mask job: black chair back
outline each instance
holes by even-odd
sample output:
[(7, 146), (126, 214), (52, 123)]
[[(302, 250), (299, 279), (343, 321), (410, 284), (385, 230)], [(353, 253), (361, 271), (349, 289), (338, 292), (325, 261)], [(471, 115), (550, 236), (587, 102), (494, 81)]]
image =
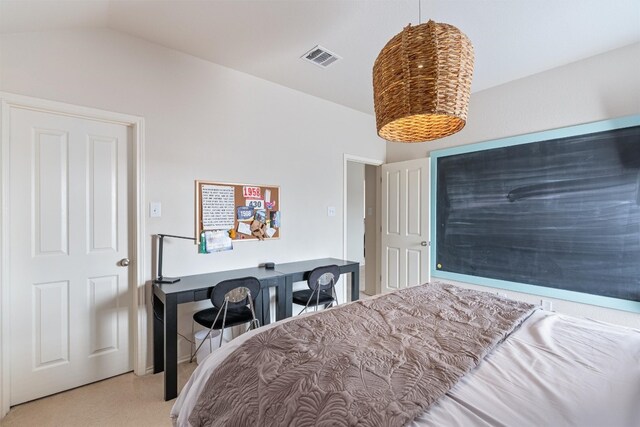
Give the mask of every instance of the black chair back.
[[(254, 277), (247, 277), (243, 278), (233, 279), (223, 281), (214, 286), (211, 295), (211, 302), (215, 308), (222, 309), (227, 294), (231, 292), (228, 304), (228, 310), (232, 310), (236, 308), (248, 306), (249, 302), (249, 298), (247, 294), (243, 292), (241, 288), (246, 288), (250, 293), (252, 300), (254, 303), (261, 289), (259, 280)], [(238, 290), (238, 292), (233, 292), (234, 290)]]
[(329, 265), (327, 266), (318, 267), (311, 271), (308, 278), (307, 283), (310, 289), (320, 291), (330, 290), (335, 284), (337, 282), (340, 275), (339, 267), (335, 265)]

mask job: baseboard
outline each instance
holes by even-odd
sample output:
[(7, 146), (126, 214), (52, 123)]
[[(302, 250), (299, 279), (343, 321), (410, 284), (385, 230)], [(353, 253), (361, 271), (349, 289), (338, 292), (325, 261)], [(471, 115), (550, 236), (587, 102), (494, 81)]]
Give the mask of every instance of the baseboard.
[[(188, 355), (178, 359), (178, 364), (187, 363), (191, 362), (190, 361), (190, 355)], [(153, 374), (154, 369), (152, 364), (151, 366), (147, 366), (146, 370), (146, 374)]]

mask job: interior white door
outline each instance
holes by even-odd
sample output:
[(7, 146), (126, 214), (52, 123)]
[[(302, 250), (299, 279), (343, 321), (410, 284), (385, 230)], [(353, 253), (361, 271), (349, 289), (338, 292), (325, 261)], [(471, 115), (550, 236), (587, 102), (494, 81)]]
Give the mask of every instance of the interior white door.
[(382, 227), (381, 250), (381, 291), (386, 292), (426, 283), (430, 277), (429, 259), (429, 159), (425, 158), (382, 165)]
[(11, 364), (11, 405), (17, 404), (129, 371), (132, 367), (130, 323), (131, 304), (128, 269), (122, 260), (128, 257), (128, 155), (130, 135), (128, 126), (12, 107), (10, 111), (10, 224)]

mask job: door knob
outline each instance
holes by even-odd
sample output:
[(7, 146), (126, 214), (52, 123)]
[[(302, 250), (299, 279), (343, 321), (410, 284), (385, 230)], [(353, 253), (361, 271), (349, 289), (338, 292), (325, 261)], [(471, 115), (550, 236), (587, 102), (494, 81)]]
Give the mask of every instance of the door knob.
[(428, 246), (428, 242), (426, 241), (421, 241), (421, 246)]
[(131, 261), (127, 258), (124, 258), (120, 260), (119, 263), (120, 266), (125, 267), (129, 266), (130, 262)]

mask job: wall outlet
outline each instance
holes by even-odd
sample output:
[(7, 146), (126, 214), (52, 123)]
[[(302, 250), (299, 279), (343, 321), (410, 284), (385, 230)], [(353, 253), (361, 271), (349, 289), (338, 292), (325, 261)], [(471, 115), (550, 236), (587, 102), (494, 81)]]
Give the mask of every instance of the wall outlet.
[(542, 306), (543, 310), (548, 311), (553, 311), (553, 306), (552, 301), (542, 299), (540, 302), (541, 306)]
[(149, 214), (150, 218), (160, 218), (161, 216), (161, 203), (159, 202), (150, 202), (149, 210)]
[(327, 208), (327, 215), (330, 217), (335, 217), (336, 215), (336, 208), (331, 206)]

